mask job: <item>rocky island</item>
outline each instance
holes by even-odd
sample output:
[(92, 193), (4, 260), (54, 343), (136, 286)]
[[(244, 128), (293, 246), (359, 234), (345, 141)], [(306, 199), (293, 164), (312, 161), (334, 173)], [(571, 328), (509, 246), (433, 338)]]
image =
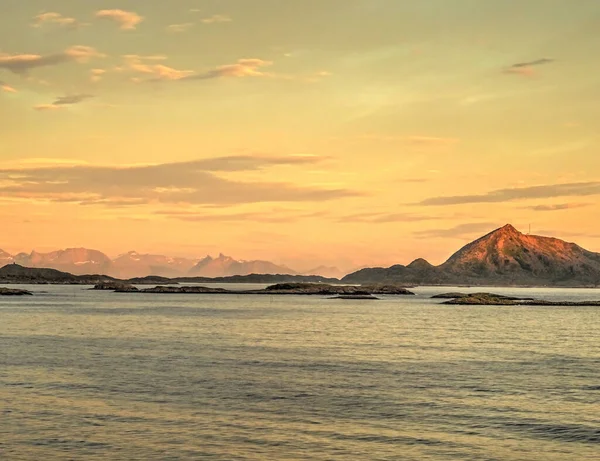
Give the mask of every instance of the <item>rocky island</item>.
[(328, 296), (337, 295), (346, 299), (351, 296), (371, 297), (376, 294), (385, 295), (414, 295), (414, 293), (403, 287), (392, 285), (378, 285), (346, 286), (317, 283), (285, 283), (272, 285), (264, 289), (254, 290), (242, 290), (238, 291), (219, 288), (200, 286), (158, 286), (151, 288), (138, 288), (128, 283), (102, 282), (95, 285), (94, 290), (108, 290), (120, 293), (187, 294), (226, 294), (249, 295), (317, 295)]
[(30, 291), (18, 289), (12, 289), (8, 288), (0, 287), (0, 296), (14, 296), (33, 295)]
[(509, 306), (600, 306), (600, 301), (582, 301), (578, 302), (566, 301), (554, 301), (540, 300), (532, 298), (525, 298), (506, 296), (490, 293), (472, 293), (468, 294), (462, 293), (447, 293), (433, 296), (431, 298), (444, 299), (448, 299), (440, 304), (449, 305), (471, 305), (492, 306), (496, 305)]

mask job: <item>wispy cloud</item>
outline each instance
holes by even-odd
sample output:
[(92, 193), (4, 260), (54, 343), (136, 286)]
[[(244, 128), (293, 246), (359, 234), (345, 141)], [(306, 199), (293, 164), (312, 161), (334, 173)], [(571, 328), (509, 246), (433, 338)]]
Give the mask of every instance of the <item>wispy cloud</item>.
[(34, 106), (33, 109), (37, 111), (50, 111), (57, 110), (61, 108), (61, 106), (57, 106), (52, 104), (40, 104)]
[(267, 67), (272, 65), (272, 62), (254, 58), (248, 59), (240, 59), (236, 62), (237, 63), (219, 66), (214, 69), (201, 73), (187, 76), (183, 79), (188, 80), (201, 80), (228, 77), (260, 77), (269, 76), (273, 75), (259, 69), (263, 67)]
[(385, 142), (402, 144), (407, 146), (424, 147), (448, 147), (456, 145), (460, 142), (460, 138), (422, 135), (400, 135), (377, 133), (366, 133), (355, 136), (353, 139), (359, 139), (380, 142)]
[(422, 215), (406, 213), (383, 213), (367, 212), (365, 213), (359, 213), (343, 216), (338, 218), (338, 222), (355, 223), (368, 223), (372, 224), (379, 223), (404, 222), (417, 222), (442, 219), (442, 217), (430, 215)]
[(155, 81), (164, 80), (180, 80), (195, 74), (193, 70), (180, 70), (155, 62), (167, 59), (163, 56), (152, 56), (124, 55), (125, 64), (120, 70), (128, 70), (140, 74), (145, 74), (149, 76), (149, 80)]
[(285, 223), (294, 222), (300, 220), (322, 217), (322, 213), (316, 212), (300, 212), (292, 210), (287, 210), (278, 209), (267, 212), (249, 212), (227, 213), (217, 212), (219, 213), (207, 213), (206, 210), (193, 211), (185, 210), (164, 210), (156, 212), (157, 215), (161, 215), (166, 217), (183, 221), (194, 222), (250, 222), (248, 221), (267, 223)]
[(44, 111), (58, 109), (62, 107), (80, 103), (86, 100), (94, 97), (94, 95), (88, 94), (72, 94), (74, 95), (61, 96), (56, 98), (56, 100), (49, 104), (43, 104), (35, 106), (34, 105), (34, 109), (40, 111)]
[(485, 222), (483, 223), (465, 223), (449, 228), (443, 228), (426, 230), (414, 232), (413, 235), (419, 238), (458, 238), (471, 237), (491, 230), (499, 226), (494, 223)]
[(207, 24), (220, 23), (231, 22), (232, 20), (229, 16), (218, 14), (209, 17), (201, 19), (201, 23)]
[(68, 17), (56, 12), (46, 12), (38, 15), (34, 17), (34, 21), (32, 26), (38, 28), (48, 24), (56, 25), (62, 27), (73, 28), (77, 28), (83, 26), (84, 24), (79, 22), (78, 20), (72, 17)]
[(168, 25), (166, 28), (167, 31), (173, 33), (182, 33), (188, 31), (190, 28), (194, 26), (194, 23), (188, 22), (189, 23), (174, 24)]
[(189, 205), (228, 205), (242, 203), (315, 201), (330, 200), (359, 195), (356, 191), (280, 182), (248, 182), (225, 179), (215, 173), (221, 171), (243, 171), (260, 169), (276, 165), (294, 165), (320, 162), (322, 158), (299, 156), (272, 157), (258, 156), (238, 156), (232, 157), (210, 158), (187, 162), (126, 167), (78, 165), (58, 165), (42, 168), (0, 168), (0, 196), (53, 201), (110, 205), (114, 201), (122, 202), (136, 200), (142, 203), (155, 203)]
[(91, 69), (90, 72), (90, 80), (92, 83), (96, 83), (102, 80), (103, 76), (108, 72), (105, 69), (101, 69), (97, 68), (95, 69)]
[(26, 73), (30, 70), (35, 68), (58, 65), (70, 62), (86, 62), (92, 58), (104, 57), (105, 55), (93, 48), (88, 46), (73, 46), (60, 53), (46, 55), (30, 54), (21, 54), (13, 55), (0, 53), (0, 68), (6, 69), (17, 74), (22, 74)]
[(137, 79), (133, 81), (179, 81), (206, 80), (231, 77), (239, 78), (248, 77), (272, 77), (275, 75), (264, 71), (260, 68), (272, 65), (272, 62), (259, 59), (240, 59), (236, 63), (219, 66), (213, 69), (202, 72), (197, 72), (193, 70), (183, 70), (174, 68), (161, 63), (156, 63), (156, 61), (165, 60), (165, 56), (148, 56), (126, 55), (124, 65), (117, 70), (127, 70), (135, 73), (148, 75), (147, 80)]
[(103, 19), (107, 19), (117, 23), (120, 27), (121, 30), (132, 30), (136, 29), (137, 25), (143, 21), (143, 17), (134, 12), (117, 9), (108, 9), (104, 10), (100, 10), (95, 13), (95, 17)]
[(525, 76), (532, 76), (535, 72), (534, 67), (549, 64), (555, 61), (554, 59), (544, 58), (534, 60), (525, 62), (515, 63), (504, 70), (505, 73), (514, 74)]
[(0, 90), (4, 91), (2, 92), (13, 93), (17, 93), (18, 91), (13, 87), (5, 82), (1, 81), (0, 82)]
[(600, 181), (586, 182), (557, 184), (495, 190), (482, 194), (478, 194), (458, 196), (447, 196), (435, 197), (424, 200), (418, 204), (427, 206), (450, 205), (468, 204), (477, 203), (497, 203), (520, 200), (549, 198), (575, 196), (587, 196), (600, 195)]
[(549, 211), (558, 211), (578, 208), (587, 207), (593, 205), (590, 203), (560, 203), (562, 204), (539, 205), (524, 207), (522, 208), (530, 210), (542, 212)]

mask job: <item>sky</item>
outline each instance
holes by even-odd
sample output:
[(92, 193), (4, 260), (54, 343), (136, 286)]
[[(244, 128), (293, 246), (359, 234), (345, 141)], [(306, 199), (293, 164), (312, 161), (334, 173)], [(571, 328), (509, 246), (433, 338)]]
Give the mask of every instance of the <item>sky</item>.
[(300, 269), (326, 264), (345, 270), (363, 266), (405, 264), (418, 257), (440, 264), (463, 244), (509, 222), (524, 232), (556, 236), (600, 252), (600, 104), (600, 61), (600, 2), (594, 0), (213, 0), (1, 0), (0, 17), (0, 248), (11, 252), (79, 247), (95, 248), (113, 256), (130, 250), (193, 257), (222, 252), (243, 259), (266, 259)]

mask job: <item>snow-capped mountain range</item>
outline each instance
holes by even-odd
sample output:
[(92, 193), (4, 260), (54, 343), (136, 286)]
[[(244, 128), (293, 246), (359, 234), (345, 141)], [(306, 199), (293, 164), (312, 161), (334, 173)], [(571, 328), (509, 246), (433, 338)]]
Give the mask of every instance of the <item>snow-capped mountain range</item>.
[[(44, 254), (33, 250), (30, 254), (24, 253), (12, 255), (0, 249), (0, 267), (9, 264), (16, 263), (23, 266), (41, 268), (52, 268), (77, 275), (90, 274), (102, 274), (120, 278), (129, 278), (153, 275), (168, 277), (196, 276), (211, 277), (220, 277), (237, 275), (260, 274), (300, 274), (285, 265), (278, 265), (269, 261), (255, 260), (250, 261), (240, 260), (221, 254), (217, 257), (208, 256), (196, 259), (149, 254), (142, 254), (132, 251), (120, 255), (112, 259), (100, 251), (82, 248), (69, 248)], [(320, 275), (328, 277), (338, 277), (344, 274), (335, 268), (321, 266), (313, 271), (303, 271), (308, 275)]]

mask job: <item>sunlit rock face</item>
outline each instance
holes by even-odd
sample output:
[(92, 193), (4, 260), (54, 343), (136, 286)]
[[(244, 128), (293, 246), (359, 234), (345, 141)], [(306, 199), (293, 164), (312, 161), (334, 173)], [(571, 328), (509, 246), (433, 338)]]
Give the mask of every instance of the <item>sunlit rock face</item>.
[(439, 267), (448, 273), (472, 277), (486, 277), (521, 278), (525, 280), (539, 279), (552, 281), (573, 280), (591, 281), (600, 276), (600, 254), (587, 251), (575, 244), (552, 238), (523, 234), (510, 225), (506, 225), (465, 246)]
[(553, 238), (523, 234), (509, 224), (468, 244), (452, 255), (446, 262), (439, 266), (433, 266), (420, 258), (407, 266), (398, 265), (387, 268), (364, 269), (347, 276), (342, 280), (351, 283), (376, 282), (396, 282), (434, 284), (451, 284), (536, 285), (556, 285), (575, 286), (596, 285), (600, 284), (600, 254), (588, 251), (575, 244)]

